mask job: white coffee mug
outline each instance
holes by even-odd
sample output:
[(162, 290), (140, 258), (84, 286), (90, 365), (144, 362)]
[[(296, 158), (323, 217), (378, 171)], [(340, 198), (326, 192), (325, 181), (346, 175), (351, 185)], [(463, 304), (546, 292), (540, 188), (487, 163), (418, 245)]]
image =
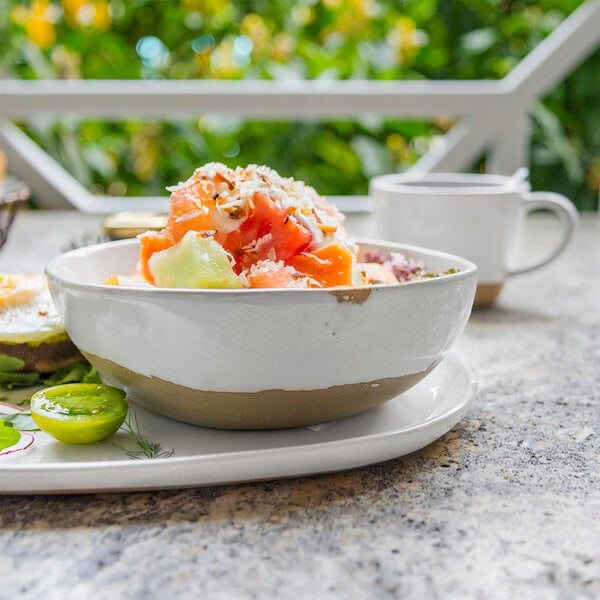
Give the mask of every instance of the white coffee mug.
[[(549, 192), (531, 192), (529, 183), (522, 177), (479, 174), (447, 173), (385, 175), (373, 178), (370, 183), (370, 194), (373, 198), (375, 226), (379, 238), (450, 252), (477, 263), (479, 273), (475, 307), (491, 305), (498, 297), (506, 278), (537, 269), (557, 257), (566, 247), (573, 234), (577, 221), (577, 211), (572, 202), (560, 194)], [(526, 214), (537, 209), (549, 209), (561, 222), (561, 234), (556, 244), (543, 255), (515, 267), (508, 263), (514, 253), (518, 230)]]

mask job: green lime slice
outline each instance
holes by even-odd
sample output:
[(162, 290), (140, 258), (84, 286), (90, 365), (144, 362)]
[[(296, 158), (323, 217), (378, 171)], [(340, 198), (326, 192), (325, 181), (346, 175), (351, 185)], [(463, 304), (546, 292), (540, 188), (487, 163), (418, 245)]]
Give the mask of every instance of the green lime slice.
[(114, 434), (119, 428), (127, 415), (128, 409), (125, 392), (115, 387), (96, 383), (70, 383), (42, 389), (31, 397), (30, 409), (33, 419), (39, 428), (62, 442), (73, 444), (87, 444), (100, 441)]

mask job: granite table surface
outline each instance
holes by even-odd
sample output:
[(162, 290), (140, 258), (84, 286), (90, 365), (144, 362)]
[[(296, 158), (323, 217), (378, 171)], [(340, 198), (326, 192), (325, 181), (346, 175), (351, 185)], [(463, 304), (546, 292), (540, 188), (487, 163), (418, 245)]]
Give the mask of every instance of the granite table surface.
[[(564, 255), (545, 268), (509, 281), (494, 308), (474, 312), (457, 346), (477, 370), (480, 388), (464, 420), (438, 441), (413, 454), (387, 462), (338, 473), (274, 481), (192, 489), (78, 495), (0, 496), (0, 599), (287, 598), (506, 598), (557, 599), (600, 598), (600, 218), (583, 214), (576, 237)], [(19, 214), (7, 245), (0, 252), (0, 271), (41, 271), (45, 261), (71, 245), (91, 241), (101, 233), (101, 218), (77, 213), (36, 211)], [(542, 216), (530, 219), (525, 252), (540, 252), (556, 233), (553, 221)], [(366, 215), (350, 215), (349, 226), (357, 235), (368, 234)]]

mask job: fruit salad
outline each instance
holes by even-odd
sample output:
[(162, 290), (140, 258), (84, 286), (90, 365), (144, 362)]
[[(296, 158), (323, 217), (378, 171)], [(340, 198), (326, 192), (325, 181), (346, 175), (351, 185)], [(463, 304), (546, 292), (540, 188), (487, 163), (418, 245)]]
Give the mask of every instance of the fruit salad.
[[(179, 288), (324, 288), (399, 283), (398, 269), (391, 268), (389, 258), (361, 262), (358, 246), (344, 226), (345, 217), (338, 209), (304, 182), (284, 177), (269, 167), (253, 165), (232, 169), (220, 163), (209, 163), (195, 170), (188, 180), (170, 188), (171, 201), (167, 224), (163, 230), (146, 232), (138, 236), (141, 243), (139, 272), (135, 278), (111, 277), (106, 283), (117, 285), (130, 285), (136, 279), (153, 286)], [(411, 278), (416, 272), (417, 266), (411, 264)]]

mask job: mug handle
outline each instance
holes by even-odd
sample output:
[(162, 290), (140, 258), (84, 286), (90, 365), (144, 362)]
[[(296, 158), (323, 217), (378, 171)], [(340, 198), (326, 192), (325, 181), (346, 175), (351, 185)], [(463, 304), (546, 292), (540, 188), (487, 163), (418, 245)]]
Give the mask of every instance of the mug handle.
[(531, 192), (523, 194), (524, 206), (527, 213), (540, 209), (546, 209), (553, 213), (560, 221), (563, 229), (561, 237), (558, 244), (546, 254), (526, 262), (521, 266), (507, 270), (507, 276), (512, 276), (531, 271), (536, 269), (548, 263), (558, 256), (566, 247), (571, 239), (578, 221), (578, 215), (577, 210), (571, 201), (561, 194), (550, 192)]

